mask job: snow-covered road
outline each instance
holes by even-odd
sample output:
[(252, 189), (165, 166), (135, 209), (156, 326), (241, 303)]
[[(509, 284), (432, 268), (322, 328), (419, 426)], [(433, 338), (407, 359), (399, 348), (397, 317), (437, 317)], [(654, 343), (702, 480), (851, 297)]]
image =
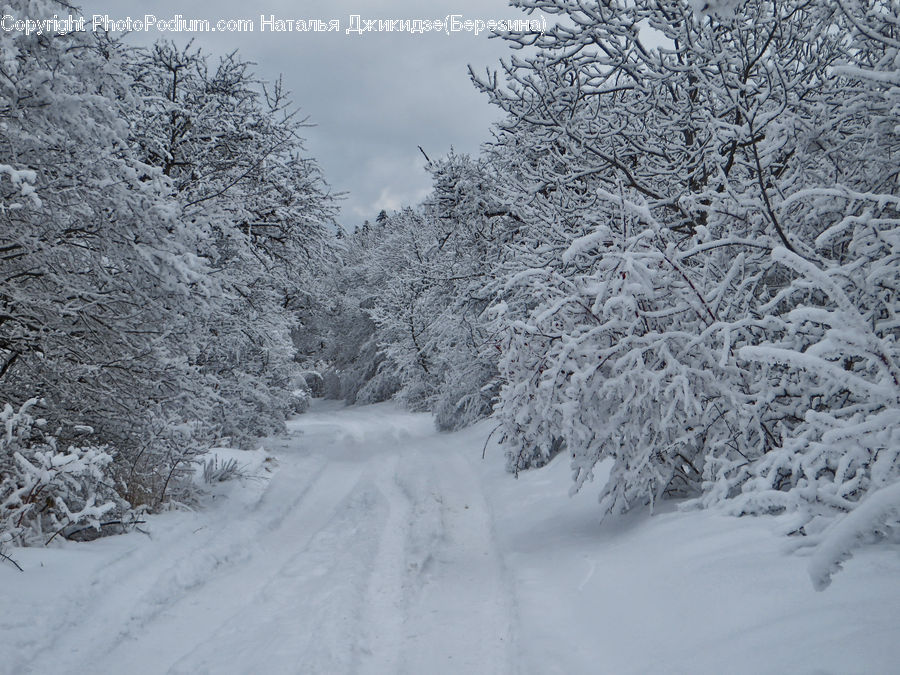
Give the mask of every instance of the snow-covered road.
[(892, 550), (862, 551), (824, 594), (813, 591), (801, 556), (785, 552), (787, 540), (775, 534), (771, 518), (734, 519), (708, 512), (637, 514), (600, 524), (595, 484), (570, 500), (566, 495), (570, 480), (565, 457), (513, 481), (494, 444), (482, 463), (481, 449), (492, 427), (488, 421), (457, 434), (438, 434), (429, 415), (408, 413), (391, 404), (352, 408), (317, 401), (312, 410), (289, 423), (289, 435), (266, 443), (274, 461), (261, 452), (242, 454), (261, 478), (223, 483), (203, 510), (169, 512), (150, 519), (151, 538), (138, 533), (91, 542), (13, 551), (26, 572), (0, 565), (0, 673), (74, 674), (243, 673), (760, 673), (891, 673), (900, 661), (900, 557)]
[(52, 642), (25, 644), (11, 672), (58, 673), (340, 673), (507, 672), (511, 663), (512, 603), (495, 542), (490, 514), (472, 465), (462, 454), (443, 446), (428, 416), (410, 414), (385, 406), (347, 410), (321, 403), (316, 410), (290, 423), (290, 436), (274, 446), (279, 466), (266, 488), (226, 494), (223, 503), (202, 514), (172, 514), (154, 523), (154, 542), (130, 534), (133, 547), (86, 574), (74, 575), (86, 587), (72, 588), (66, 615), (43, 618), (57, 623), (45, 636)]

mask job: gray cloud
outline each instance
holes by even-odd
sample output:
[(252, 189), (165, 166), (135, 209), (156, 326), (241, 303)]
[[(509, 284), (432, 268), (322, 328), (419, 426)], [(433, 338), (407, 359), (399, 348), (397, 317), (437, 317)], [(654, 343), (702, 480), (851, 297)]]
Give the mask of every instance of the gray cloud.
[[(307, 150), (319, 161), (333, 189), (349, 193), (342, 206), (342, 223), (351, 228), (381, 210), (419, 201), (430, 186), (418, 144), (434, 159), (450, 150), (473, 153), (489, 136), (489, 125), (500, 115), (470, 83), (466, 65), (482, 70), (509, 52), (503, 41), (466, 33), (438, 34), (371, 33), (362, 35), (345, 35), (351, 13), (367, 18), (440, 18), (453, 13), (469, 18), (508, 19), (525, 17), (517, 10), (507, 7), (504, 0), (459, 0), (424, 3), (407, 0), (369, 0), (299, 3), (288, 0), (262, 0), (256, 5), (230, 0), (214, 2), (157, 1), (151, 4), (129, 0), (93, 0), (84, 3), (84, 13), (109, 14), (111, 18), (140, 17), (149, 12), (163, 18), (180, 14), (187, 18), (227, 19), (253, 18), (255, 33), (165, 33), (179, 44), (193, 38), (195, 44), (219, 54), (238, 49), (244, 58), (256, 62), (259, 76), (268, 80), (283, 75), (285, 86), (314, 127), (307, 130)], [(341, 33), (260, 33), (260, 15), (282, 18), (341, 20)], [(134, 42), (149, 41), (148, 34), (133, 35)]]

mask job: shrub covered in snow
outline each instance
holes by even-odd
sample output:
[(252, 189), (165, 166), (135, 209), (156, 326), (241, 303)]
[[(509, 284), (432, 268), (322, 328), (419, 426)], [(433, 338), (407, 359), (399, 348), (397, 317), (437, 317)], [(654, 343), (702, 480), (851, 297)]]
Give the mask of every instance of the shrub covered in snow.
[(0, 543), (10, 542), (15, 544), (44, 543), (57, 534), (83, 524), (99, 529), (101, 520), (123, 505), (113, 489), (108, 469), (113, 458), (106, 446), (91, 446), (60, 448), (55, 437), (46, 432), (46, 421), (34, 418), (31, 411), (39, 402), (32, 398), (17, 410), (7, 403), (0, 411), (2, 431), (0, 438)]
[(852, 512), (838, 519), (825, 531), (809, 565), (809, 571), (814, 585), (818, 590), (822, 590), (830, 585), (833, 575), (840, 570), (844, 562), (851, 558), (855, 550), (864, 545), (885, 540), (900, 545), (900, 481), (877, 490), (868, 495)]

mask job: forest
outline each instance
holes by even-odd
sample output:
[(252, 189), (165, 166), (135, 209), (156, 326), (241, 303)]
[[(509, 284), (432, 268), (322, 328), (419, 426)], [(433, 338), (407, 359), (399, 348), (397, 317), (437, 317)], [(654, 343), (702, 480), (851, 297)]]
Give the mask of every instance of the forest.
[[(239, 53), (215, 54), (165, 41), (137, 48), (125, 37), (93, 32), (47, 35), (0, 32), (0, 470), (0, 564), (8, 565), (18, 547), (125, 532), (153, 513), (192, 505), (198, 488), (191, 478), (211, 447), (254, 448), (320, 396), (358, 405), (394, 400), (412, 412), (432, 412), (437, 429), (450, 432), (489, 418), (513, 476), (539, 471), (559, 454), (571, 467), (573, 493), (592, 480), (600, 464), (611, 468), (596, 505), (597, 516), (660, 508), (663, 503), (742, 516), (777, 514), (783, 534), (817, 549), (812, 582), (821, 589), (861, 545), (900, 540), (900, 5), (891, 0), (513, 0), (512, 7), (553, 18), (544, 33), (501, 33), (510, 55), (490, 70), (471, 70), (472, 84), (503, 114), (480, 153), (427, 158), (432, 190), (421, 203), (377, 214), (356, 230), (341, 221), (340, 200), (303, 146), (307, 123), (279, 81), (261, 81)], [(15, 15), (61, 16), (69, 6), (52, 0), (9, 0)]]

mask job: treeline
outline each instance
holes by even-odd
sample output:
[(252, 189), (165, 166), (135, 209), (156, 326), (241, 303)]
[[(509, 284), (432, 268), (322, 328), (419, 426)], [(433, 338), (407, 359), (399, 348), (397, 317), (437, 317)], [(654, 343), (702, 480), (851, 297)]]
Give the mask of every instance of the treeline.
[[(121, 520), (124, 510), (177, 499), (192, 457), (215, 443), (243, 444), (282, 428), (285, 417), (301, 407), (291, 333), (320, 268), (332, 251), (334, 204), (316, 164), (303, 154), (301, 133), (304, 126), (279, 85), (257, 82), (248, 64), (233, 54), (215, 60), (195, 49), (163, 43), (141, 50), (101, 33), (27, 35), (5, 31), (0, 34), (0, 413), (5, 428), (0, 443), (0, 543), (41, 541), (81, 523)], [(20, 17), (64, 15), (64, 5), (49, 1), (15, 0), (9, 10)]]
[[(516, 0), (513, 6), (552, 14), (558, 22), (542, 34), (502, 34), (515, 50), (499, 71), (472, 75), (475, 83), (505, 115), (478, 159), (454, 156), (430, 163), (434, 190), (423, 205), (385, 215), (348, 237), (323, 316), (334, 335), (325, 338), (329, 394), (360, 402), (398, 396), (415, 407), (436, 410), (440, 427), (453, 428), (494, 412), (513, 472), (540, 465), (560, 451), (570, 455), (579, 488), (601, 461), (613, 462), (601, 508), (618, 512), (671, 497), (692, 497), (699, 506), (723, 503), (734, 513), (783, 513), (786, 531), (817, 537), (835, 515), (852, 511), (866, 495), (900, 479), (900, 362), (898, 300), (900, 277), (900, 19), (897, 4), (875, 0), (753, 0), (742, 2)], [(900, 508), (896, 503), (855, 524), (849, 539), (891, 533)]]

